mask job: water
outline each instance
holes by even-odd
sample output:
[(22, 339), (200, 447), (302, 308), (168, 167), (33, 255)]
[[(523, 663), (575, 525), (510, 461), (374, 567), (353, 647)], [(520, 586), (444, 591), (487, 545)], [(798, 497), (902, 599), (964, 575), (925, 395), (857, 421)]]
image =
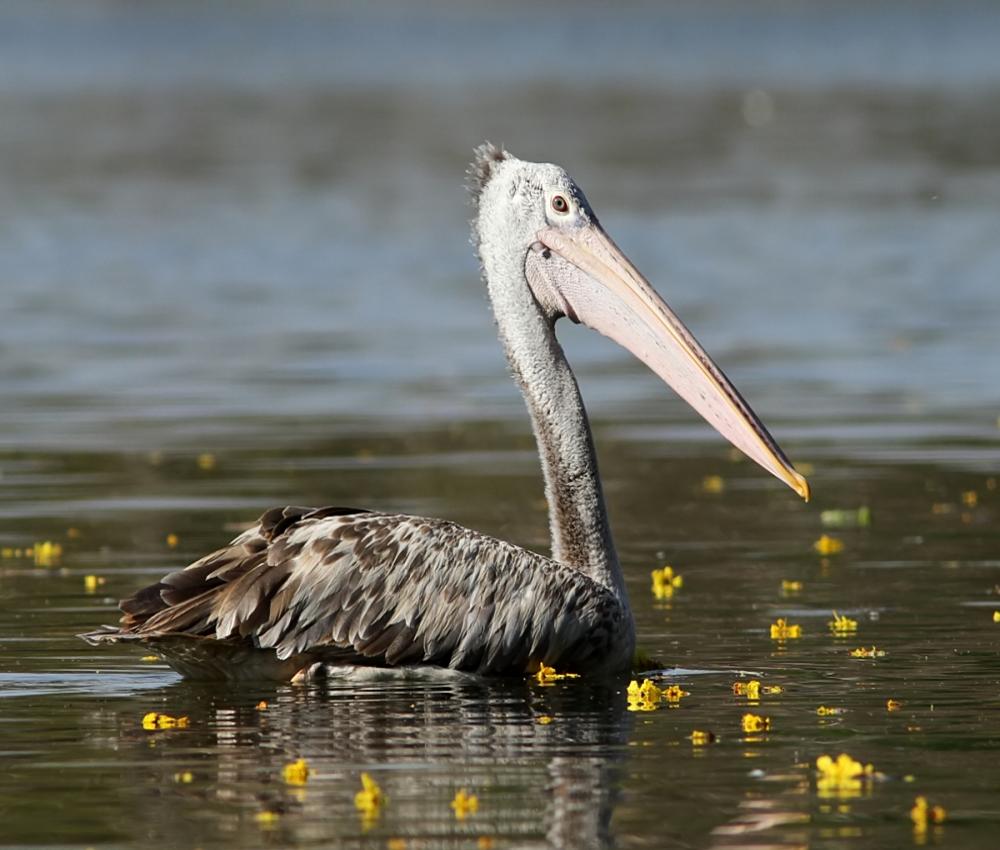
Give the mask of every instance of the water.
[[(323, 847), (993, 847), (999, 830), (1000, 650), (998, 547), (1000, 246), (995, 213), (1000, 196), (1000, 18), (994, 4), (715, 3), (521, 6), (257, 4), (93, 3), (6, 3), (0, 14), (0, 555), (0, 758), (0, 844), (13, 847)], [(460, 678), (226, 690), (194, 685), (127, 650), (93, 651), (72, 636), (115, 618), (115, 599), (222, 543), (269, 505), (343, 503), (443, 516), (543, 551), (548, 535), (534, 450), (519, 396), (507, 376), (468, 241), (461, 172), (483, 137), (505, 142), (519, 156), (560, 160), (578, 178), (609, 231), (701, 338), (797, 462), (811, 464), (814, 501), (807, 506), (729, 449), (624, 352), (578, 328), (559, 328), (592, 413), (612, 519), (638, 622), (640, 643), (688, 693), (677, 708), (629, 712), (622, 682), (489, 682)], [(878, 771), (856, 791), (825, 792), (815, 778), (815, 758), (845, 751)], [(916, 833), (908, 813), (918, 793), (948, 809), (946, 824)], [(669, 561), (685, 580), (669, 603), (652, 599), (648, 571)], [(389, 795), (375, 819), (354, 808), (364, 771)], [(869, 527), (824, 528), (821, 510), (871, 507)], [(784, 689), (753, 704), (731, 690), (743, 671)], [(140, 721), (150, 710), (189, 717), (187, 728), (146, 731)], [(63, 545), (53, 566), (38, 565), (22, 551), (42, 540)], [(804, 627), (801, 639), (773, 642), (768, 628), (780, 616)], [(282, 767), (304, 757), (313, 771), (302, 788), (282, 781)], [(449, 805), (460, 788), (478, 796), (479, 810), (460, 821)], [(841, 639), (827, 628), (833, 609), (857, 621), (857, 632)], [(844, 542), (844, 551), (822, 558), (811, 546), (826, 531)], [(742, 732), (744, 712), (770, 717), (769, 732)], [(862, 645), (886, 652), (873, 660), (849, 655)], [(695, 747), (693, 730), (713, 731), (716, 742)], [(798, 594), (781, 595), (782, 580), (802, 582)]]

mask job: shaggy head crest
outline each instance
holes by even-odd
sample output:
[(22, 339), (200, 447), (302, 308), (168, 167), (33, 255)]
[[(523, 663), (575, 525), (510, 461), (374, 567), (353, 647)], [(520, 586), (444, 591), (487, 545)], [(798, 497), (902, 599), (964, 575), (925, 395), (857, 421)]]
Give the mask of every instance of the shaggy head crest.
[(474, 159), (467, 171), (467, 185), (473, 204), (478, 208), (479, 200), (483, 190), (493, 175), (495, 165), (508, 159), (510, 155), (506, 150), (489, 142), (485, 142), (474, 150)]

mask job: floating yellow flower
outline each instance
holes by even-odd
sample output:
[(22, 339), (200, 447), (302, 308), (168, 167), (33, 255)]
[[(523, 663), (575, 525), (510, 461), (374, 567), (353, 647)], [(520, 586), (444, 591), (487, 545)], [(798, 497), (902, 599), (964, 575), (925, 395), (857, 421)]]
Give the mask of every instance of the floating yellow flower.
[(841, 708), (820, 705), (816, 710), (816, 714), (819, 716), (831, 716), (843, 713), (843, 709)]
[(478, 799), (476, 795), (469, 795), (463, 788), (458, 790), (450, 805), (454, 812), (456, 819), (461, 821), (471, 814), (475, 814), (478, 810)]
[(149, 712), (143, 716), (141, 723), (142, 728), (148, 731), (177, 728), (187, 728), (189, 724), (189, 718), (185, 716), (176, 717), (166, 714), (155, 712)]
[(578, 678), (580, 674), (568, 673), (559, 673), (552, 667), (542, 664), (539, 668), (535, 676), (539, 684), (548, 685), (560, 680), (572, 678)]
[(869, 786), (875, 773), (874, 767), (870, 764), (865, 765), (857, 761), (844, 752), (835, 759), (828, 755), (819, 756), (816, 761), (818, 795), (823, 798), (849, 799), (860, 795), (865, 785)]
[(154, 654), (150, 655), (143, 656), (139, 659), (144, 662), (155, 662), (160, 660), (160, 656)]
[(961, 494), (961, 499), (963, 504), (968, 507), (976, 507), (978, 503), (978, 493), (974, 490), (971, 490), (965, 491)]
[(798, 594), (804, 589), (803, 581), (783, 579), (781, 583), (781, 594), (786, 596)]
[(258, 711), (265, 711), (269, 708), (267, 700), (261, 700), (256, 704), (255, 709)]
[(659, 706), (662, 692), (650, 679), (644, 679), (641, 685), (635, 680), (630, 681), (627, 691), (628, 711), (655, 711)]
[(175, 533), (168, 533), (166, 537), (166, 543), (168, 547), (172, 549), (177, 547), (179, 543), (179, 536)]
[(716, 475), (711, 475), (703, 478), (701, 488), (703, 492), (714, 494), (722, 493), (725, 489), (725, 482), (722, 476)]
[(716, 738), (715, 734), (713, 732), (705, 730), (694, 730), (689, 737), (693, 746), (703, 746), (715, 742)]
[(858, 625), (857, 621), (851, 619), (846, 616), (842, 616), (833, 610), (833, 620), (828, 622), (828, 626), (836, 635), (841, 636), (853, 633), (857, 631)]
[(885, 656), (885, 651), (877, 649), (874, 645), (870, 648), (860, 647), (851, 651), (850, 656), (857, 658), (875, 658)]
[(174, 774), (174, 781), (183, 784), (190, 784), (194, 778), (192, 771), (182, 771)]
[(255, 813), (254, 820), (263, 828), (272, 828), (280, 819), (280, 814), (273, 811), (263, 811)]
[(770, 636), (772, 640), (783, 641), (791, 639), (799, 639), (802, 635), (802, 626), (795, 624), (789, 624), (784, 618), (780, 618), (774, 623), (770, 625)]
[(31, 550), (35, 565), (40, 566), (48, 567), (56, 565), (59, 561), (62, 555), (62, 548), (60, 544), (49, 541), (35, 543)]
[(216, 457), (211, 453), (200, 453), (195, 461), (199, 469), (203, 471), (210, 471), (216, 467)]
[(753, 701), (759, 700), (762, 694), (779, 694), (783, 692), (783, 688), (778, 685), (765, 686), (758, 680), (752, 679), (745, 682), (734, 682), (732, 686), (733, 693), (738, 696), (745, 696), (748, 700)]
[(670, 565), (666, 565), (662, 568), (651, 571), (652, 585), (652, 591), (655, 598), (659, 600), (664, 600), (672, 598), (676, 591), (683, 586), (683, 578), (680, 574), (676, 574)]
[(946, 810), (938, 805), (931, 807), (925, 796), (917, 796), (909, 815), (914, 825), (914, 833), (921, 837), (926, 831), (929, 823), (940, 824), (946, 820)]
[(742, 716), (741, 723), (743, 731), (750, 734), (754, 733), (758, 733), (770, 730), (771, 726), (770, 718), (750, 713), (746, 713)]
[(362, 789), (355, 794), (355, 808), (362, 814), (362, 825), (364, 829), (368, 828), (378, 819), (382, 806), (387, 799), (378, 784), (372, 779), (368, 773), (361, 773)]
[(84, 578), (84, 587), (86, 592), (91, 593), (95, 592), (101, 586), (106, 585), (106, 578), (99, 576), (87, 574)]
[(547, 725), (553, 723), (553, 717), (549, 715), (541, 715), (536, 718), (536, 723), (540, 725)]
[(681, 699), (686, 696), (690, 695), (689, 692), (684, 691), (679, 685), (671, 684), (661, 691), (662, 699), (675, 706), (680, 703)]
[(887, 700), (886, 705), (887, 711), (891, 712), (899, 710), (902, 706), (902, 702), (891, 698)]
[(302, 786), (306, 784), (310, 773), (310, 769), (306, 760), (301, 758), (293, 762), (286, 764), (282, 770), (282, 777), (285, 783), (296, 786)]
[(835, 554), (840, 552), (844, 549), (844, 544), (840, 539), (824, 534), (813, 544), (813, 548), (820, 554), (825, 556)]
[(1000, 610), (995, 610), (993, 613), (993, 622), (998, 623), (1000, 623)]

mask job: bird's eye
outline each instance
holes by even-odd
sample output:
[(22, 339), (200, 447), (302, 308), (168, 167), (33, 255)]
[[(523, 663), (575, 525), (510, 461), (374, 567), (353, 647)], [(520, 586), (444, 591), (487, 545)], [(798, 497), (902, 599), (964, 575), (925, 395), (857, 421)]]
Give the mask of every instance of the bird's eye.
[(561, 214), (566, 214), (569, 210), (569, 204), (566, 198), (562, 195), (554, 195), (551, 201), (551, 205), (554, 211)]

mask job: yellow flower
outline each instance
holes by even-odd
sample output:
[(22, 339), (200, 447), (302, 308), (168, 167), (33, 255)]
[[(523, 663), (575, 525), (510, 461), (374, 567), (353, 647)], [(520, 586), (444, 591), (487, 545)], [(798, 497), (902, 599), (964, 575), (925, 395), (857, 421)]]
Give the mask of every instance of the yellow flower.
[(263, 811), (255, 813), (254, 820), (263, 828), (271, 828), (280, 820), (280, 814), (272, 811)]
[(305, 785), (310, 774), (310, 769), (306, 760), (301, 758), (293, 762), (286, 764), (282, 770), (282, 775), (284, 782), (290, 785), (299, 786)]
[(783, 579), (781, 583), (781, 594), (787, 596), (797, 594), (803, 590), (803, 581)]
[(825, 556), (835, 554), (840, 552), (844, 549), (844, 544), (840, 539), (824, 534), (813, 544), (813, 548), (820, 554)]
[(1000, 623), (1000, 610), (995, 610), (993, 613), (993, 622), (998, 623)]
[(148, 731), (176, 728), (187, 728), (189, 724), (189, 718), (185, 716), (176, 717), (166, 714), (155, 712), (149, 712), (143, 716), (141, 723), (142, 728)]
[(822, 798), (849, 799), (860, 795), (864, 786), (870, 784), (875, 771), (871, 764), (864, 765), (842, 752), (836, 759), (824, 754), (816, 759), (817, 781), (817, 793)]
[(175, 533), (168, 533), (166, 537), (166, 543), (168, 547), (172, 549), (177, 547), (179, 543), (179, 536)]
[(211, 453), (200, 453), (195, 461), (199, 469), (203, 471), (210, 471), (216, 467), (216, 457)]
[(35, 565), (48, 567), (56, 565), (62, 556), (62, 548), (60, 544), (49, 541), (36, 542), (32, 548), (32, 553)]
[(676, 574), (670, 565), (666, 565), (660, 569), (655, 569), (651, 571), (652, 584), (652, 591), (655, 598), (659, 600), (671, 599), (675, 592), (683, 586), (683, 578), (680, 574)]
[(875, 658), (885, 656), (885, 651), (877, 649), (874, 645), (870, 648), (860, 647), (851, 651), (850, 656), (857, 658)]
[(747, 733), (758, 733), (770, 730), (771, 726), (770, 718), (750, 713), (746, 713), (742, 717), (741, 723), (743, 731)]
[(160, 660), (160, 656), (153, 654), (155, 655), (150, 655), (143, 656), (139, 659), (144, 662), (155, 662)]
[(261, 700), (256, 704), (255, 709), (258, 711), (266, 711), (269, 707), (266, 700)]
[(816, 714), (820, 716), (831, 716), (843, 713), (843, 709), (835, 707), (825, 706), (822, 705), (816, 708)]
[(829, 628), (837, 635), (845, 635), (857, 631), (858, 625), (857, 621), (851, 619), (846, 616), (841, 616), (835, 611), (833, 611), (834, 620), (828, 622)]
[(716, 475), (711, 475), (703, 478), (702, 483), (702, 491), (707, 493), (716, 494), (722, 493), (725, 488), (725, 482), (722, 476)]
[(917, 796), (910, 812), (911, 821), (913, 821), (915, 834), (920, 835), (926, 832), (928, 823), (940, 824), (946, 820), (946, 810), (938, 805), (931, 807), (925, 796)]
[(802, 626), (795, 624), (789, 624), (784, 618), (780, 618), (770, 626), (770, 636), (772, 640), (783, 641), (791, 639), (799, 639), (802, 635)]
[(540, 725), (547, 725), (553, 723), (553, 717), (548, 715), (541, 715), (536, 719), (536, 723)]
[(962, 492), (961, 499), (963, 504), (968, 507), (976, 507), (978, 503), (978, 496), (977, 491), (972, 490)]
[(99, 576), (87, 574), (84, 578), (84, 587), (86, 592), (91, 593), (95, 592), (98, 588), (106, 583), (106, 578)]
[(578, 678), (580, 674), (566, 673), (557, 673), (554, 668), (541, 664), (535, 676), (539, 684), (545, 685), (549, 685), (556, 681), (572, 678)]
[(362, 829), (368, 829), (378, 819), (382, 806), (387, 799), (378, 785), (367, 772), (361, 774), (362, 789), (355, 794), (355, 808), (362, 814)]
[(749, 700), (755, 701), (760, 699), (761, 685), (760, 680), (752, 679), (746, 682), (734, 682), (732, 686), (732, 690), (735, 695), (744, 696)]
[(887, 711), (891, 712), (899, 710), (902, 706), (902, 702), (891, 698), (887, 700), (886, 705)]
[(671, 684), (662, 690), (661, 694), (663, 699), (669, 703), (677, 705), (683, 697), (690, 695), (689, 692), (683, 691), (679, 685)]
[(192, 771), (182, 771), (174, 774), (174, 782), (185, 784), (190, 784), (194, 779)]
[(478, 799), (476, 795), (467, 794), (463, 787), (457, 791), (455, 796), (450, 805), (454, 812), (456, 819), (461, 821), (471, 814), (475, 814), (478, 810)]
[(641, 685), (635, 680), (630, 681), (627, 691), (628, 711), (653, 711), (658, 708), (663, 693), (650, 679), (644, 679)]
[(713, 732), (705, 730), (694, 730), (689, 737), (690, 737), (693, 746), (703, 746), (712, 743), (717, 739)]

